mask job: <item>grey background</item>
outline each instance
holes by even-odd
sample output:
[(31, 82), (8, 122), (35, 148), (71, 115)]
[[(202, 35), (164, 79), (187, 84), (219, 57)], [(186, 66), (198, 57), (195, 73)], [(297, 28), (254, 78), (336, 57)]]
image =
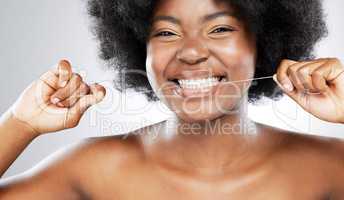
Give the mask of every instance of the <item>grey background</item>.
[[(0, 109), (0, 113), (4, 112), (12, 105), (23, 90), (41, 74), (51, 68), (62, 58), (69, 59), (74, 67), (75, 72), (82, 74), (85, 80), (89, 83), (97, 81), (104, 85), (107, 89), (107, 96), (102, 103), (92, 108), (84, 115), (80, 124), (76, 128), (42, 136), (34, 141), (23, 153), (5, 174), (6, 177), (20, 173), (32, 167), (53, 152), (67, 145), (78, 141), (86, 137), (93, 137), (124, 133), (130, 130), (134, 129), (163, 120), (171, 113), (160, 103), (148, 103), (141, 95), (133, 93), (120, 94), (111, 87), (111, 79), (113, 79), (113, 72), (109, 71), (97, 56), (97, 43), (89, 29), (89, 20), (86, 13), (85, 2), (81, 0), (61, 0), (57, 1), (45, 0), (24, 1), (20, 0), (2, 0), (0, 10)], [(250, 106), (250, 116), (257, 121), (278, 127), (296, 130), (304, 133), (344, 138), (344, 125), (325, 123), (310, 116), (289, 99), (285, 98), (278, 103), (267, 101), (259, 106)], [(319, 43), (316, 51), (317, 57), (333, 57), (344, 58), (344, 30), (343, 15), (344, 0), (325, 0), (324, 2), (330, 33), (329, 37)]]

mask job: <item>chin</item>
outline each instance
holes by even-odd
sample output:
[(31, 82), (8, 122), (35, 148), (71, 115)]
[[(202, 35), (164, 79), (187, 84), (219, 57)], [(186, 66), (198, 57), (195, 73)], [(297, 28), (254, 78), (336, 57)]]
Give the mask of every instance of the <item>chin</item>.
[(179, 119), (189, 123), (194, 122), (205, 122), (214, 120), (222, 117), (223, 116), (238, 113), (238, 107), (239, 99), (235, 100), (234, 99), (230, 100), (223, 100), (221, 101), (215, 98), (213, 101), (205, 101), (207, 100), (202, 101), (180, 102), (174, 105), (172, 109), (175, 113)]
[(178, 118), (185, 122), (192, 123), (206, 122), (214, 120), (218, 118), (219, 118), (225, 114), (206, 114), (198, 113), (190, 115), (189, 115), (185, 113), (180, 113), (182, 114), (177, 114)]

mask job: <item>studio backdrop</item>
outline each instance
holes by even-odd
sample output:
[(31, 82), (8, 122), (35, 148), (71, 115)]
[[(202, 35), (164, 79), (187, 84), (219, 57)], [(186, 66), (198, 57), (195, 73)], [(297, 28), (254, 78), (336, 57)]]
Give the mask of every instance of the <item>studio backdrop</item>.
[[(0, 10), (0, 100), (0, 113), (4, 113), (15, 101), (23, 90), (34, 80), (54, 65), (61, 59), (67, 59), (71, 61), (74, 71), (81, 74), (87, 83), (98, 82), (107, 88), (107, 95), (101, 103), (91, 108), (83, 117), (79, 125), (75, 128), (40, 137), (33, 142), (15, 162), (5, 175), (6, 177), (21, 173), (34, 166), (52, 153), (84, 138), (122, 134), (135, 129), (164, 120), (172, 113), (160, 102), (150, 103), (141, 95), (130, 91), (121, 94), (113, 88), (112, 81), (115, 77), (115, 72), (108, 69), (103, 61), (98, 58), (98, 44), (90, 29), (90, 20), (87, 15), (86, 2), (81, 0), (36, 0), (32, 1), (14, 0), (2, 0)], [(307, 114), (289, 98), (284, 98), (278, 102), (266, 100), (258, 105), (249, 105), (249, 116), (254, 120), (274, 126), (310, 134), (344, 138), (344, 125), (333, 124), (321, 121)], [(328, 37), (322, 40), (316, 48), (315, 53), (316, 57), (337, 57), (344, 60), (344, 28), (343, 15), (344, 1), (340, 0), (324, 0), (324, 4), (329, 33)]]

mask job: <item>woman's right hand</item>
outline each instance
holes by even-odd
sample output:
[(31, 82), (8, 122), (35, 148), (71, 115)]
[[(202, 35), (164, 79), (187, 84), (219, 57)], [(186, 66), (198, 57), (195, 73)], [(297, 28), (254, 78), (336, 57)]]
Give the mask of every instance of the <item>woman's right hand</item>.
[(34, 129), (37, 135), (61, 130), (77, 126), (84, 112), (91, 106), (101, 101), (104, 97), (106, 92), (104, 87), (98, 84), (87, 85), (82, 79), (80, 75), (72, 72), (71, 64), (66, 60), (62, 60), (55, 69), (51, 69), (42, 75), (23, 91), (21, 95), (14, 105), (10, 108), (12, 113), (12, 117), (29, 125), (33, 129)]

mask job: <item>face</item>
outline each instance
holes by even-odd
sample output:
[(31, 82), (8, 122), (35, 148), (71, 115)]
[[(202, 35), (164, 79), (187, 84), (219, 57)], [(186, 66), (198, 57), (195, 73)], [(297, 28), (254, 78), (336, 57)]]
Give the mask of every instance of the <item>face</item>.
[(147, 52), (146, 69), (151, 86), (160, 99), (184, 121), (192, 122), (216, 119), (232, 112), (241, 106), (242, 100), (247, 94), (250, 82), (239, 82), (239, 80), (251, 79), (254, 75), (256, 56), (256, 49), (255, 40), (243, 22), (234, 15), (234, 10), (228, 4), (211, 0), (161, 0), (154, 11), (152, 26), (147, 44)]

